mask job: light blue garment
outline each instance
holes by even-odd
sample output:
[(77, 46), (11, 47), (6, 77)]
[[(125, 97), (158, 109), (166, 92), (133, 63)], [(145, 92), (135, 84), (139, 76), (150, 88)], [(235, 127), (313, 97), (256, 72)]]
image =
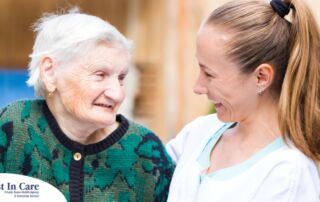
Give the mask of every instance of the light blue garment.
[[(222, 169), (219, 170), (208, 174), (204, 173), (203, 172), (200, 178), (201, 182), (204, 177), (208, 177), (217, 180), (224, 180), (229, 179), (238, 175), (250, 168), (253, 165), (265, 156), (273, 151), (274, 151), (280, 148), (284, 145), (284, 140), (280, 137), (278, 137), (271, 143), (252, 156), (248, 159), (236, 165)], [(208, 142), (199, 156), (197, 160), (200, 165), (203, 169), (203, 170), (207, 170), (209, 168), (210, 164), (210, 157), (211, 151), (219, 140), (225, 131), (233, 125), (236, 123), (226, 123), (210, 138)]]

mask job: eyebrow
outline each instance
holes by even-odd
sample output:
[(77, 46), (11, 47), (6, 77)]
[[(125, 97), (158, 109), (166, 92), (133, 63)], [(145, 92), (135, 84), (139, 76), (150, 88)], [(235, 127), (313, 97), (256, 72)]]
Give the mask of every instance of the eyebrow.
[[(105, 64), (100, 64), (90, 65), (95, 69), (101, 69), (106, 71), (110, 71), (110, 70), (112, 71), (113, 69), (112, 65), (111, 65), (104, 63)], [(120, 71), (120, 74), (128, 74), (129, 70), (129, 67), (124, 67), (122, 71)]]
[(199, 62), (198, 61), (198, 65), (201, 67), (199, 68), (207, 68), (205, 65)]
[(198, 61), (199, 66), (202, 70), (214, 75), (218, 75), (216, 71), (213, 70), (207, 66), (199, 62)]
[(111, 68), (112, 70), (112, 66), (111, 66), (108, 64), (90, 64), (86, 67), (89, 69), (94, 70), (100, 69), (104, 70), (108, 70), (108, 72)]
[(125, 69), (120, 72), (120, 74), (125, 74), (126, 76), (129, 72), (129, 68), (127, 66)]
[(204, 70), (206, 70), (212, 72), (212, 70), (207, 66), (199, 62), (198, 63), (199, 67)]

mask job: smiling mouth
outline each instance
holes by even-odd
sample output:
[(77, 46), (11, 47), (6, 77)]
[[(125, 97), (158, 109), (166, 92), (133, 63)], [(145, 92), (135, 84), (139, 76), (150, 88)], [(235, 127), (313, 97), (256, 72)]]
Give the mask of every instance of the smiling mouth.
[(222, 106), (222, 104), (220, 103), (216, 103), (214, 104), (215, 108), (223, 107)]
[(113, 105), (107, 104), (98, 103), (93, 105), (105, 108), (112, 110), (113, 110), (114, 106), (113, 108)]

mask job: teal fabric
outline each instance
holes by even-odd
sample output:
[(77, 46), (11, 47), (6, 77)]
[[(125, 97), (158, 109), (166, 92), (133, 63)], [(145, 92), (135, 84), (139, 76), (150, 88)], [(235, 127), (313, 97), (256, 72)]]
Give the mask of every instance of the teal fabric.
[[(15, 173), (34, 177), (52, 184), (64, 194), (68, 201), (124, 201), (166, 201), (170, 182), (174, 169), (174, 165), (158, 137), (149, 130), (143, 126), (127, 120), (122, 115), (119, 128), (105, 139), (99, 143), (88, 145), (82, 145), (72, 141), (60, 131), (58, 126), (53, 118), (49, 118), (45, 115), (50, 113), (44, 100), (27, 100), (16, 102), (0, 110), (0, 173)], [(75, 162), (73, 156), (78, 148), (82, 153), (81, 163)], [(72, 199), (73, 194), (79, 198)], [(80, 195), (73, 192), (81, 192)]]
[[(202, 181), (204, 177), (208, 177), (212, 179), (219, 180), (226, 180), (234, 177), (241, 174), (252, 166), (268, 154), (280, 148), (284, 145), (284, 141), (280, 136), (271, 143), (252, 156), (248, 159), (236, 165), (222, 169), (216, 171), (211, 173), (207, 174), (202, 173), (200, 181)], [(207, 170), (210, 165), (210, 155), (212, 150), (223, 134), (227, 129), (231, 127), (234, 123), (226, 123), (210, 138), (208, 142), (199, 156), (197, 160), (203, 170)]]

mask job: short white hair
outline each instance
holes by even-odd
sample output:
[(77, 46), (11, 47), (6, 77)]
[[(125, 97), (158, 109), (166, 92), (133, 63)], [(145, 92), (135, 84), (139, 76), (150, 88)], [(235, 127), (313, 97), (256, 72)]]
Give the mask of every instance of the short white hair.
[(50, 55), (58, 63), (65, 63), (77, 57), (80, 57), (89, 51), (88, 49), (97, 46), (98, 42), (104, 41), (113, 44), (118, 44), (127, 49), (129, 54), (131, 54), (133, 47), (132, 42), (125, 37), (112, 25), (98, 17), (81, 13), (76, 8), (65, 14), (46, 14), (35, 23), (33, 31), (37, 32), (32, 54), (30, 54), (30, 61), (28, 69), (29, 73), (29, 79), (27, 80), (27, 84), (34, 87), (36, 95), (41, 96), (45, 96), (45, 88), (40, 77), (40, 63), (43, 56)]

